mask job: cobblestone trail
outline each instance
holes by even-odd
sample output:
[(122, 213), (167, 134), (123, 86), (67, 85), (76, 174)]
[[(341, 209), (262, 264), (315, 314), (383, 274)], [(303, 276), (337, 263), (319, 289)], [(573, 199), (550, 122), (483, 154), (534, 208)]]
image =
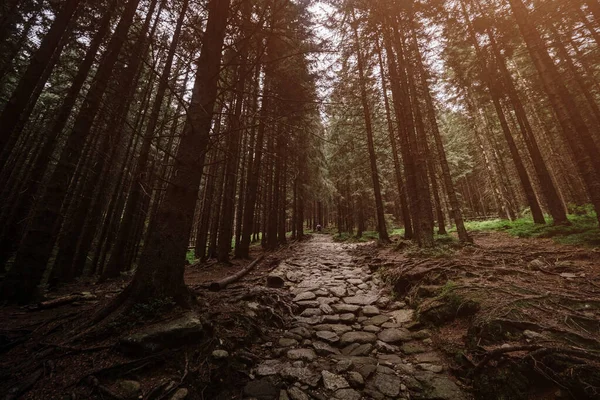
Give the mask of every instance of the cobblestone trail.
[(430, 399), (449, 400), (470, 399), (469, 395), (461, 390), (447, 373), (439, 354), (433, 350), (429, 331), (420, 329), (418, 323), (413, 322), (413, 311), (401, 302), (393, 301), (382, 294), (383, 282), (365, 266), (353, 265), (353, 258), (348, 251), (353, 245), (335, 243), (328, 235), (317, 235), (309, 241), (300, 245), (295, 255), (283, 262), (273, 273), (283, 278), (300, 310), (295, 322), (270, 349), (272, 357), (263, 361), (254, 371), (255, 379), (244, 388), (246, 398), (291, 400), (326, 399), (354, 400), (363, 399)]

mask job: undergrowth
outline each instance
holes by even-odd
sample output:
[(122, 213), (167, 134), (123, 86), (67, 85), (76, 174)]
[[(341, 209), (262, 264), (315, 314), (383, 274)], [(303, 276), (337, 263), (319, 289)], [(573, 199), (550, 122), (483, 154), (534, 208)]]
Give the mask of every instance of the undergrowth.
[(526, 217), (517, 219), (513, 221), (501, 219), (497, 219), (484, 221), (470, 221), (466, 222), (466, 228), (470, 231), (501, 231), (520, 238), (551, 238), (558, 243), (572, 245), (595, 246), (600, 246), (600, 230), (595, 212), (588, 206), (580, 206), (569, 208), (571, 213), (568, 217), (572, 225), (552, 225), (550, 218), (547, 218), (547, 225), (535, 224), (531, 218)]
[(359, 237), (346, 232), (334, 234), (332, 239), (337, 242), (348, 242), (353, 243), (364, 242), (368, 242), (373, 240), (377, 240), (379, 237), (378, 232), (374, 231), (366, 231)]

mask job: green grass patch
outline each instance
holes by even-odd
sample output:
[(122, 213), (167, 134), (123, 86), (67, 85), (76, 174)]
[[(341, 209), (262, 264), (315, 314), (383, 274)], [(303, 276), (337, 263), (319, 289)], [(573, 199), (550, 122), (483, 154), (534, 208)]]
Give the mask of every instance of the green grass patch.
[(355, 235), (352, 235), (346, 232), (340, 234), (338, 233), (332, 236), (334, 241), (339, 242), (348, 242), (353, 243), (364, 242), (368, 242), (374, 240), (378, 240), (379, 236), (378, 232), (374, 231), (365, 231), (360, 238)]
[(505, 232), (513, 236), (523, 238), (550, 238), (559, 243), (571, 245), (596, 246), (600, 246), (600, 230), (595, 212), (587, 207), (577, 207), (569, 210), (574, 212), (567, 217), (572, 225), (551, 225), (551, 219), (547, 217), (547, 224), (535, 224), (531, 218), (526, 217), (518, 219), (514, 221), (499, 219), (483, 221), (469, 221), (465, 223), (467, 230), (472, 231), (498, 231)]

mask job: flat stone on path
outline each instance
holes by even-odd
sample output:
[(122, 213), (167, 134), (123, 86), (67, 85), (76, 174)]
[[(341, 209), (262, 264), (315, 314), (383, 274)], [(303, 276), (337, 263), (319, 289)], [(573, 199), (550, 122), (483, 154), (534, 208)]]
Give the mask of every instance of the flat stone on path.
[(412, 321), (414, 314), (414, 310), (408, 309), (402, 309), (404, 310), (399, 310), (391, 312), (390, 314), (395, 321), (395, 322), (399, 324), (403, 324)]
[(378, 339), (386, 343), (393, 343), (410, 341), (412, 339), (411, 334), (407, 330), (397, 329), (386, 329), (378, 334)]
[(339, 389), (335, 394), (335, 399), (342, 400), (360, 400), (362, 397), (360, 393), (355, 390), (351, 389)]
[(303, 317), (309, 317), (318, 316), (322, 315), (322, 310), (321, 312), (320, 308), (307, 308), (309, 309), (305, 309), (300, 315)]
[(350, 331), (343, 334), (340, 340), (340, 344), (346, 344), (357, 343), (361, 344), (368, 343), (373, 343), (378, 339), (373, 333), (365, 332), (354, 331)]
[(292, 388), (288, 389), (288, 394), (291, 400), (310, 400), (310, 397), (300, 389), (296, 387), (290, 387)]
[(379, 295), (356, 295), (358, 296), (346, 297), (344, 298), (344, 302), (348, 304), (352, 304), (365, 306), (370, 305), (374, 303), (379, 299)]
[[(253, 370), (256, 380), (248, 388), (255, 399), (304, 400), (418, 399), (425, 400), (457, 400), (470, 398), (447, 376), (442, 359), (433, 348), (429, 332), (414, 320), (414, 312), (404, 303), (386, 297), (385, 283), (368, 268), (369, 261), (349, 253), (354, 249), (359, 249), (363, 244), (342, 244), (333, 242), (329, 235), (316, 235), (310, 239), (294, 246), (294, 255), (287, 261), (283, 261), (269, 275), (285, 279), (282, 290), (293, 296), (295, 317), (278, 338), (271, 336), (271, 343), (264, 349), (272, 353)], [(273, 286), (281, 286), (281, 281), (277, 279)], [(359, 253), (372, 251), (362, 249)]]
[(339, 297), (343, 297), (347, 295), (347, 291), (345, 287), (339, 286), (337, 287), (335, 287), (329, 288), (329, 290), (334, 296)]
[(376, 388), (383, 394), (387, 396), (395, 398), (399, 395), (401, 382), (399, 378), (394, 375), (384, 374), (379, 372), (378, 371), (373, 379), (373, 383)]
[(344, 304), (335, 304), (333, 305), (332, 306), (333, 310), (338, 313), (354, 313), (359, 310), (360, 307), (358, 305)]
[(337, 349), (326, 343), (318, 341), (313, 341), (312, 345), (318, 355), (324, 356), (328, 356), (332, 354), (340, 354), (340, 350)]
[(323, 369), (322, 374), (323, 382), (326, 389), (333, 391), (340, 389), (347, 388), (350, 386), (346, 379), (339, 375), (337, 375)]
[(316, 359), (317, 357), (313, 349), (293, 349), (293, 350), (289, 350), (287, 353), (287, 357), (292, 360), (312, 361)]
[(304, 338), (310, 338), (312, 335), (310, 331), (307, 328), (303, 327), (298, 327), (290, 330), (291, 333), (296, 334)]
[(330, 343), (334, 343), (339, 341), (340, 340), (339, 336), (335, 333), (330, 331), (319, 331), (315, 333), (318, 338)]
[(356, 321), (356, 317), (354, 314), (350, 313), (345, 313), (347, 314), (341, 314), (340, 317), (340, 321), (347, 323), (352, 323), (352, 322)]
[(288, 338), (280, 338), (278, 342), (279, 346), (284, 347), (292, 347), (298, 345), (299, 343), (297, 340)]
[(390, 317), (386, 315), (378, 315), (364, 321), (362, 325), (372, 325), (379, 326), (383, 324), (388, 321)]
[(380, 310), (377, 307), (373, 306), (365, 306), (364, 308), (363, 306), (362, 313), (366, 316), (373, 316), (378, 315), (380, 314)]
[(300, 293), (292, 300), (295, 302), (310, 300), (316, 299), (317, 295), (316, 297), (315, 293), (308, 291)]
[(371, 344), (367, 343), (365, 344), (360, 345), (350, 352), (351, 357), (352, 356), (365, 356), (369, 354), (372, 351), (373, 347)]

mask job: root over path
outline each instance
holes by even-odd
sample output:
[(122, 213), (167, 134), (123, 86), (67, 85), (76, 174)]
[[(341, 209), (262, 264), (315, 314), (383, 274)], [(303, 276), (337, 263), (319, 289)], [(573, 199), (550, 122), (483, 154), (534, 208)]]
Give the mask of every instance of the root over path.
[(298, 400), (311, 399), (343, 399), (347, 400), (370, 399), (470, 399), (469, 394), (462, 391), (447, 372), (442, 358), (433, 348), (429, 333), (412, 320), (413, 312), (404, 303), (395, 301), (384, 295), (384, 284), (378, 276), (370, 272), (367, 266), (354, 265), (350, 251), (355, 245), (335, 243), (328, 235), (318, 235), (299, 246), (293, 256), (283, 261), (273, 273), (284, 279), (286, 288), (290, 290), (298, 307), (295, 321), (271, 347), (271, 357), (262, 361), (254, 372), (256, 378), (245, 387), (244, 394), (250, 398), (266, 399), (273, 398)]

